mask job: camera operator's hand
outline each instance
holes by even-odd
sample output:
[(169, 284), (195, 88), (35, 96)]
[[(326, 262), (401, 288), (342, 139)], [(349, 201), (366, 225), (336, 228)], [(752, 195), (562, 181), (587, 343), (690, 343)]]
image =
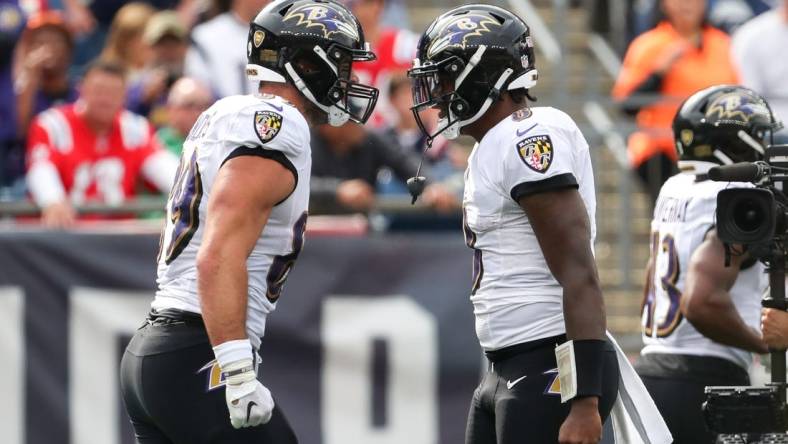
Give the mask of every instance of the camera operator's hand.
[(784, 349), (788, 348), (788, 312), (769, 308), (765, 308), (762, 312), (761, 323), (762, 321), (762, 333), (764, 341), (773, 349)]

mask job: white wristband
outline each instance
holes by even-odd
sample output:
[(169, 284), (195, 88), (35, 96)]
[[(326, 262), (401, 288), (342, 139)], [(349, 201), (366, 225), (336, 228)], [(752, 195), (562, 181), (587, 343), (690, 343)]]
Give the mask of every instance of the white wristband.
[(214, 354), (220, 367), (223, 369), (227, 368), (231, 363), (246, 359), (251, 359), (254, 363), (254, 353), (249, 339), (243, 339), (239, 340), (233, 340), (225, 342), (213, 347)]

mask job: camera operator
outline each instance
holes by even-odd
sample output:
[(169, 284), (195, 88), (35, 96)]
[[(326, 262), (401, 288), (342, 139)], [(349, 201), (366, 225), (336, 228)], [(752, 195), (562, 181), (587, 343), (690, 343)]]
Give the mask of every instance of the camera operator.
[(774, 349), (784, 349), (788, 348), (788, 312), (781, 310), (769, 308), (765, 308), (762, 313), (761, 320), (761, 324), (763, 339), (768, 346)]
[[(763, 265), (745, 253), (732, 255), (729, 267), (725, 265), (725, 249), (714, 228), (717, 192), (727, 188), (751, 188), (751, 183), (715, 182), (708, 180), (707, 172), (713, 166), (760, 160), (764, 157), (765, 135), (775, 126), (768, 106), (762, 98), (747, 88), (723, 85), (708, 88), (696, 93), (684, 102), (673, 121), (674, 141), (678, 151), (680, 172), (672, 177), (661, 187), (652, 222), (651, 248), (642, 312), (644, 348), (635, 367), (663, 416), (677, 444), (713, 443), (715, 437), (706, 427), (702, 412), (705, 387), (711, 385), (749, 385), (748, 368), (752, 359), (751, 352), (767, 353), (767, 346), (757, 329), (760, 310), (760, 299), (768, 283)], [(744, 250), (733, 245), (734, 252)]]

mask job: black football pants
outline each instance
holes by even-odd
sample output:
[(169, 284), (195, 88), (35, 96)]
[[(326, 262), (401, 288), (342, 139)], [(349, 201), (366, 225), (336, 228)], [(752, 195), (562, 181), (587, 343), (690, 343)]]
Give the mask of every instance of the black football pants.
[[(555, 346), (565, 341), (563, 335), (513, 346), (487, 354), (491, 364), (473, 395), (466, 430), (465, 444), (557, 444), (559, 430), (570, 409), (571, 402), (561, 404), (556, 361), (554, 352)], [(616, 353), (612, 345), (608, 343), (604, 358), (603, 393), (599, 401), (599, 411), (603, 424), (607, 418), (617, 397), (619, 374)]]
[(713, 444), (717, 438), (706, 426), (702, 406), (705, 401), (705, 386), (749, 386), (749, 376), (745, 370), (732, 362), (721, 358), (684, 355), (649, 354), (640, 357), (635, 367), (673, 436), (675, 444)]
[(225, 391), (220, 378), (218, 367), (211, 365), (214, 357), (207, 335), (201, 321), (179, 319), (176, 315), (174, 320), (145, 325), (138, 330), (126, 350), (122, 359), (120, 373), (122, 396), (139, 444), (297, 444), (297, 438), (278, 406), (274, 409), (271, 421), (264, 425), (236, 430), (231, 425), (225, 399)]

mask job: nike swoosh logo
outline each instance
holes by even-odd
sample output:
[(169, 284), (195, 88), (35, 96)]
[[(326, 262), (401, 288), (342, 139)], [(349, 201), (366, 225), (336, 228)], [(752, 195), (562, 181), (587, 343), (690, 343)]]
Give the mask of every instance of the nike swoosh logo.
[(517, 129), (516, 131), (516, 135), (519, 137), (521, 137), (526, 134), (536, 126), (538, 124), (535, 124), (524, 130)]
[(252, 408), (253, 407), (257, 405), (254, 401), (250, 401), (247, 407), (247, 412), (246, 423), (248, 424), (250, 420), (250, 416)]
[(281, 106), (276, 105), (270, 102), (266, 101), (265, 103), (273, 108), (278, 111), (281, 112), (283, 111), (283, 107)]
[(507, 389), (511, 390), (515, 385), (527, 377), (527, 375), (525, 375), (513, 381), (507, 381)]

